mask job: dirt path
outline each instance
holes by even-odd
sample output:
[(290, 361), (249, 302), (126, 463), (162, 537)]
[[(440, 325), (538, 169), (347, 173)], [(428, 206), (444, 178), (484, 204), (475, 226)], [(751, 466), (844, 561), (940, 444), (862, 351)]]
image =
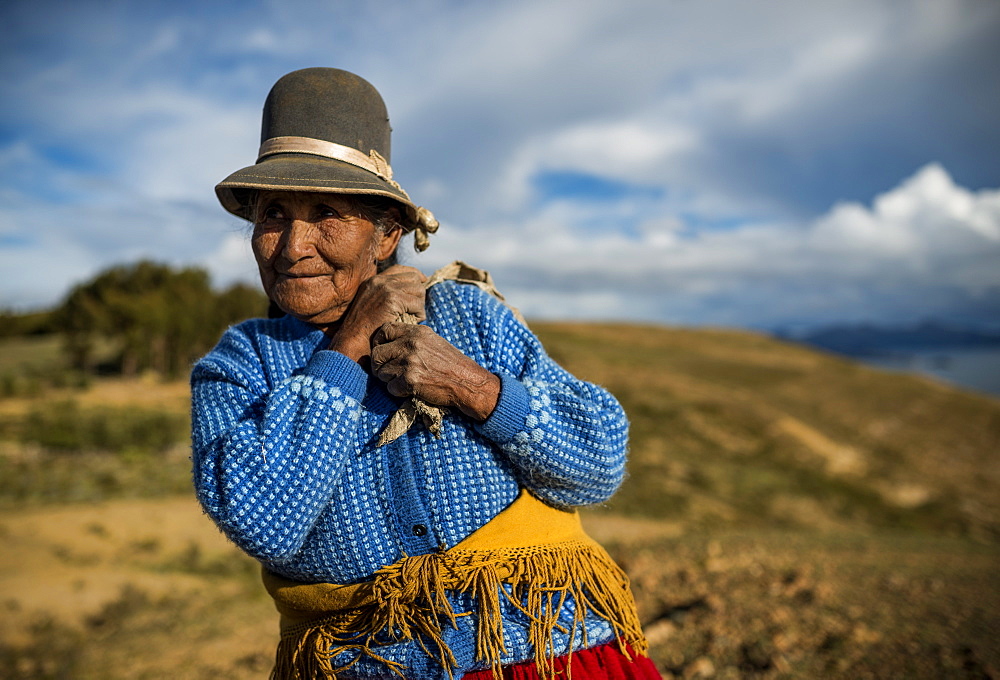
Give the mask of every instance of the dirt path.
[(23, 629), (19, 622), (43, 614), (76, 626), (119, 597), (123, 589), (129, 586), (154, 596), (198, 593), (206, 587), (205, 575), (186, 572), (185, 560), (200, 563), (216, 560), (243, 559), (202, 514), (193, 498), (147, 500), (125, 500), (88, 505), (5, 512), (0, 515), (0, 534), (5, 548), (0, 553), (0, 601), (3, 613), (0, 629), (5, 639), (14, 640)]
[[(5, 549), (0, 552), (0, 636), (8, 645), (28, 645), (35, 633), (31, 623), (48, 620), (83, 632), (126, 599), (140, 593), (143, 602), (155, 603), (165, 598), (187, 601), (237, 598), (249, 591), (255, 601), (251, 622), (244, 618), (235, 626), (222, 618), (217, 627), (231, 627), (231, 632), (212, 641), (202, 641), (203, 656), (217, 660), (270, 654), (277, 620), (256, 581), (254, 563), (233, 547), (204, 516), (193, 497), (142, 500), (119, 500), (90, 505), (62, 506), (0, 512), (0, 535)], [(675, 528), (654, 521), (601, 515), (586, 517), (586, 528), (600, 541), (626, 546), (654, 537), (676, 535)], [(229, 608), (229, 604), (216, 608), (219, 612)]]
[[(995, 635), (1000, 599), (996, 581), (997, 549), (953, 539), (928, 539), (917, 536), (772, 532), (684, 533), (679, 525), (591, 512), (584, 517), (584, 525), (628, 570), (657, 665), (670, 677), (807, 677), (992, 677), (1000, 664)], [(276, 640), (276, 614), (261, 587), (255, 563), (229, 544), (189, 497), (179, 497), (0, 512), (0, 677), (34, 678), (66, 677), (76, 680), (114, 680), (137, 677), (188, 680), (266, 678)]]
[[(194, 593), (205, 587), (205, 573), (198, 573), (198, 565), (245, 559), (214, 527), (191, 497), (145, 500), (119, 500), (91, 505), (67, 506), (0, 513), (0, 534), (5, 548), (0, 553), (0, 602), (5, 613), (0, 630), (6, 629), (10, 611), (25, 614), (46, 612), (66, 622), (77, 623), (119, 596), (123, 587), (131, 585), (153, 595)], [(652, 537), (676, 536), (679, 529), (659, 522), (603, 515), (585, 517), (586, 529), (599, 541), (619, 544), (647, 541)]]

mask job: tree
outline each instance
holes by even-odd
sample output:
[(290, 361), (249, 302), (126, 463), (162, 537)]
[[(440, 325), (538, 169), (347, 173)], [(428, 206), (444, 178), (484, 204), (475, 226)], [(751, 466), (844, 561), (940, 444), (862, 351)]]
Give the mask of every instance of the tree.
[(71, 363), (74, 367), (85, 370), (94, 370), (96, 343), (103, 340), (113, 343), (115, 354), (113, 365), (123, 375), (132, 375), (143, 370), (152, 370), (168, 375), (176, 375), (187, 370), (196, 359), (208, 351), (228, 325), (248, 317), (263, 315), (267, 307), (266, 296), (246, 285), (238, 284), (220, 293), (212, 291), (208, 273), (200, 268), (173, 269), (168, 265), (147, 261), (134, 264), (116, 266), (105, 270), (92, 279), (73, 288), (55, 314), (56, 323), (64, 334)]

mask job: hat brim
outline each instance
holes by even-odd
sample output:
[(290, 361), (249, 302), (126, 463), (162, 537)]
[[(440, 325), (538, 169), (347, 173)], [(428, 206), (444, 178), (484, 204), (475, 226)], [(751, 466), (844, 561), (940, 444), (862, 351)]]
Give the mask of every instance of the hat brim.
[(253, 221), (248, 200), (252, 191), (266, 190), (319, 192), (384, 196), (395, 199), (411, 211), (417, 209), (404, 192), (378, 176), (361, 168), (337, 160), (302, 154), (291, 153), (270, 156), (253, 165), (234, 172), (215, 187), (216, 194), (223, 207), (233, 215)]

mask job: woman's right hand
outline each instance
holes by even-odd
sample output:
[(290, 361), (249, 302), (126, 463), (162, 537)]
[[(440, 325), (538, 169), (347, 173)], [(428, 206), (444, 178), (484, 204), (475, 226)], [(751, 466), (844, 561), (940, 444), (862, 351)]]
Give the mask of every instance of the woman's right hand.
[(412, 315), (418, 322), (424, 319), (425, 282), (426, 278), (419, 270), (407, 266), (395, 265), (362, 283), (339, 327), (332, 337), (329, 349), (337, 351), (358, 362), (370, 356), (371, 337), (384, 323), (399, 321), (406, 314)]

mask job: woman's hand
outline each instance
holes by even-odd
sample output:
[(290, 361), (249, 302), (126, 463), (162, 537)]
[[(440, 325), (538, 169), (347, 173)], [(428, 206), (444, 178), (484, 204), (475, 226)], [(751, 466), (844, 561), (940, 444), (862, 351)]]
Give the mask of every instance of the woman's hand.
[(424, 320), (425, 276), (418, 270), (411, 267), (395, 265), (363, 282), (332, 338), (328, 349), (338, 351), (359, 362), (370, 354), (373, 333), (386, 323), (398, 321), (402, 315), (411, 314), (417, 321)]
[(428, 327), (393, 322), (382, 325), (372, 337), (371, 360), (373, 374), (386, 383), (388, 391), (396, 397), (416, 396), (431, 404), (456, 408), (466, 415), (478, 421), (483, 421), (492, 413), (499, 397), (501, 383), (498, 377), (482, 367)]

